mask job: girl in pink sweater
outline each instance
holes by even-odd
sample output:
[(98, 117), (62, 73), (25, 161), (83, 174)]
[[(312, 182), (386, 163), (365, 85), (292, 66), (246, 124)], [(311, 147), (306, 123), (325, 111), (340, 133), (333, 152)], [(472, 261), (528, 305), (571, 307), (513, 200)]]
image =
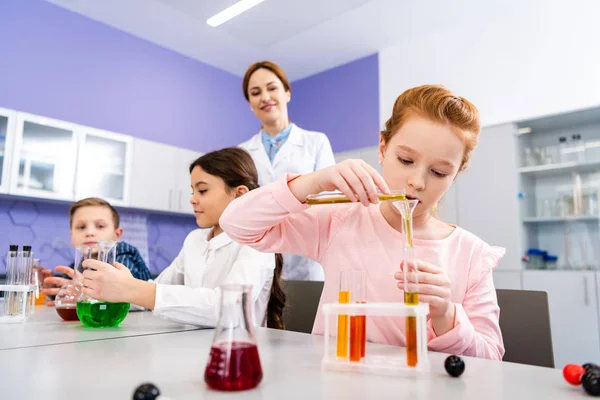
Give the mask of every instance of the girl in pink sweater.
[[(413, 215), (414, 243), (417, 252), (419, 273), (419, 301), (429, 304), (428, 331), (428, 349), (435, 351), (500, 360), (505, 352), (499, 325), (499, 309), (491, 273), (506, 251), (502, 248), (490, 246), (472, 233), (440, 221), (434, 214), (435, 207), (461, 171), (465, 170), (479, 139), (480, 123), (478, 109), (467, 100), (457, 96), (442, 86), (426, 85), (407, 90), (395, 102), (392, 115), (380, 135), (379, 161), (382, 166), (382, 174), (361, 160), (348, 160), (319, 171), (302, 175), (287, 174), (277, 181), (233, 200), (221, 216), (220, 225), (234, 240), (265, 252), (291, 253), (314, 259), (324, 267), (325, 283), (312, 333), (323, 334), (322, 304), (337, 302), (340, 269), (363, 269), (367, 271), (367, 302), (403, 302), (402, 245), (402, 217), (390, 201), (378, 201), (377, 191), (405, 190), (408, 197), (419, 201)], [(374, 321), (367, 326), (367, 341), (405, 346), (404, 318)], [(308, 195), (331, 190), (340, 190), (354, 202), (346, 204), (310, 206), (304, 204)]]

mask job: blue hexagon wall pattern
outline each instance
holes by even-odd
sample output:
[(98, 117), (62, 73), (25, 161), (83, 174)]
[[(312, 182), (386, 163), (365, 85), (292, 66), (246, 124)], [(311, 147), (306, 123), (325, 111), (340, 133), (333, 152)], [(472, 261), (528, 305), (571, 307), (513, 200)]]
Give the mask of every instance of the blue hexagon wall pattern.
[[(31, 245), (36, 258), (40, 259), (41, 264), (52, 269), (57, 265), (71, 264), (73, 255), (69, 234), (69, 205), (6, 199), (2, 198), (0, 202), (0, 275), (5, 274), (5, 255), (10, 244), (15, 244), (20, 246)], [(184, 240), (188, 233), (197, 228), (193, 216), (182, 216), (135, 212), (147, 217), (149, 259), (150, 263), (149, 267), (152, 273), (157, 274), (169, 265), (179, 252)]]

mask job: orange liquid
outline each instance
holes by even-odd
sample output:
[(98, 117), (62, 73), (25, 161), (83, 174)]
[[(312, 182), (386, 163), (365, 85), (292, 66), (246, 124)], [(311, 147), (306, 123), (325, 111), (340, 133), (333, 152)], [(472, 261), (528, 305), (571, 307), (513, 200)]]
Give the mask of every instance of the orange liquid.
[(360, 361), (364, 357), (365, 353), (366, 337), (365, 339), (366, 316), (350, 316), (350, 361)]
[(37, 298), (35, 298), (35, 303), (33, 303), (37, 306), (40, 305), (44, 305), (46, 302), (46, 297), (43, 293), (39, 293)]
[[(348, 315), (338, 315), (338, 321), (337, 344), (337, 349), (336, 356), (346, 358), (348, 355), (348, 339), (349, 335), (348, 328)], [(338, 303), (343, 304), (348, 304), (350, 300), (350, 291), (339, 291)]]
[[(417, 346), (417, 324), (416, 317), (406, 317), (406, 341), (407, 361), (407, 365), (411, 367), (416, 367), (418, 363)], [(418, 305), (418, 293), (405, 293), (405, 304), (410, 305)]]

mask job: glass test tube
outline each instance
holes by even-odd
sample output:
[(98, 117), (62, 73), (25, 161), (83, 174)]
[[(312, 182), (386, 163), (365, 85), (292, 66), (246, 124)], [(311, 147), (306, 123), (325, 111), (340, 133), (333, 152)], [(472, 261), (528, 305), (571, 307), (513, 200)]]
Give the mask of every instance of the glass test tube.
[[(366, 337), (366, 315), (356, 315), (350, 317), (350, 361), (356, 362), (365, 357)], [(351, 299), (353, 303), (366, 303), (366, 270), (351, 270), (352, 280), (352, 286)]]
[[(305, 204), (312, 205), (333, 204), (346, 203), (350, 203), (351, 201), (347, 196), (340, 192), (336, 191), (337, 192), (325, 192), (308, 196)], [(378, 197), (380, 201), (392, 201), (405, 200), (406, 198), (405, 193), (397, 191), (393, 191), (388, 194), (378, 193)]]
[[(23, 251), (21, 261), (22, 267), (21, 265), (22, 283), (24, 285), (32, 285), (32, 276), (33, 254), (31, 250), (31, 246), (23, 246)], [(33, 292), (29, 290), (22, 293), (22, 301), (25, 302), (26, 314), (28, 314), (32, 311), (34, 298), (33, 297)]]
[[(348, 315), (338, 315), (337, 343), (336, 356), (343, 358), (347, 358), (348, 354), (349, 323)], [(351, 300), (351, 286), (352, 278), (350, 270), (344, 270), (340, 272), (338, 300), (338, 304), (349, 304)]]
[[(416, 263), (415, 252), (413, 241), (412, 215), (404, 217), (404, 229), (406, 237), (406, 243), (404, 249), (404, 262), (403, 266), (404, 284), (404, 301), (406, 305), (418, 305), (418, 268)], [(418, 365), (417, 331), (417, 322), (416, 317), (410, 316), (406, 318), (406, 338), (407, 366), (414, 367)]]
[[(14, 285), (16, 281), (17, 268), (18, 260), (18, 245), (10, 245), (6, 260), (6, 281), (7, 285)], [(9, 292), (5, 292), (5, 302), (4, 306), (5, 308), (4, 315), (12, 315), (14, 311), (14, 305), (16, 292), (12, 291), (7, 291)]]

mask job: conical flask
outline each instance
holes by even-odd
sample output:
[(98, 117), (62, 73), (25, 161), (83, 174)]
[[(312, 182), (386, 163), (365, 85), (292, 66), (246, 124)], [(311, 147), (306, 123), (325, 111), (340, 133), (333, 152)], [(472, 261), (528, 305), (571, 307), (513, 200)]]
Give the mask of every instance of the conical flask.
[(205, 372), (205, 382), (212, 389), (224, 391), (240, 391), (254, 388), (261, 382), (263, 375), (254, 331), (252, 313), (252, 285), (242, 284), (227, 284), (221, 286), (221, 301), (218, 321)]
[[(128, 314), (130, 307), (130, 303), (118, 302), (116, 303), (112, 302), (100, 301), (91, 297), (86, 295), (82, 292), (76, 305), (77, 315), (84, 326), (92, 328), (101, 328), (116, 327), (125, 319)], [(98, 241), (98, 260), (113, 265), (116, 261), (116, 253), (117, 241)], [(81, 265), (76, 272), (76, 279), (83, 279), (83, 273), (85, 268)]]

